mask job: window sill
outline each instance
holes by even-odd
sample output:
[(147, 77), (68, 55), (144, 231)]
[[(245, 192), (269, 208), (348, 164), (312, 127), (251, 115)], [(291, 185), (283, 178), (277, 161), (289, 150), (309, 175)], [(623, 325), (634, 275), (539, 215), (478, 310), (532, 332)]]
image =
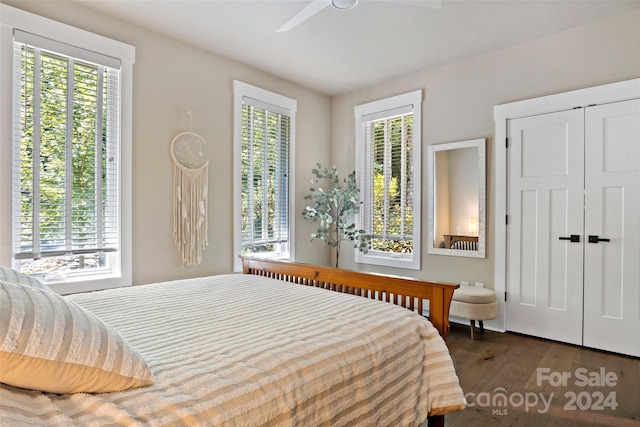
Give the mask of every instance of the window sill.
[(365, 264), (399, 268), (405, 269), (418, 270), (420, 269), (420, 263), (415, 254), (411, 255), (403, 254), (391, 254), (371, 252), (366, 254), (360, 253), (356, 253), (355, 262)]
[[(275, 260), (282, 261), (294, 261), (291, 256), (290, 252), (282, 253), (275, 253), (266, 252), (262, 253), (256, 253), (242, 254), (241, 257), (261, 259)], [(242, 272), (242, 265), (239, 257), (233, 270), (236, 272)]]
[(119, 274), (111, 274), (107, 273), (101, 274), (96, 273), (89, 275), (77, 275), (74, 277), (67, 277), (63, 279), (58, 279), (54, 278), (48, 279), (39, 279), (46, 285), (55, 292), (62, 295), (77, 293), (90, 292), (121, 287), (132, 286), (131, 279), (127, 280)]

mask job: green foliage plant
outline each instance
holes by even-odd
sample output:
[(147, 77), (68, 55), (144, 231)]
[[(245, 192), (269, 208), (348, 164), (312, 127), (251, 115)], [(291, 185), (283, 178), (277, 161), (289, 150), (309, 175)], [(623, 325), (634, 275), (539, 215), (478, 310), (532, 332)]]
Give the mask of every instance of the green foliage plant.
[[(401, 219), (403, 215), (401, 206), (398, 195), (399, 191), (398, 177), (392, 177), (388, 183), (388, 189), (385, 191), (385, 184), (384, 175), (380, 172), (375, 172), (374, 177), (373, 202), (373, 234), (379, 236), (385, 234), (385, 229), (390, 234), (401, 236)], [(413, 253), (413, 240), (409, 239), (393, 239), (381, 237), (371, 239), (370, 249), (374, 251), (393, 253), (405, 253), (409, 254)], [(404, 216), (404, 229), (412, 233), (413, 227), (413, 218), (412, 211), (410, 206), (406, 206)], [(389, 195), (390, 205), (386, 211), (385, 216), (385, 193)]]
[(358, 229), (353, 221), (360, 208), (359, 189), (356, 184), (355, 171), (341, 180), (335, 166), (329, 169), (318, 163), (312, 170), (313, 177), (312, 184), (321, 184), (310, 188), (310, 193), (304, 198), (312, 201), (311, 205), (307, 206), (303, 212), (303, 218), (319, 223), (318, 229), (311, 234), (311, 241), (318, 238), (336, 250), (336, 269), (339, 265), (340, 249), (342, 242), (346, 240), (352, 242), (353, 247), (364, 253), (368, 252), (372, 236), (366, 234), (364, 230)]

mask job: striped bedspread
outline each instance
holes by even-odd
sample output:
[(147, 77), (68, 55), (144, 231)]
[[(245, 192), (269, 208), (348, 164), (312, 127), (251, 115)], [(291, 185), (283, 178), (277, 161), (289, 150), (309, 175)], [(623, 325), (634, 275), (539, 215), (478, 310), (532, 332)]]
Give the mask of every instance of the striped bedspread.
[(231, 274), (74, 295), (69, 297), (112, 326), (143, 355), (153, 373), (155, 382), (152, 386), (115, 393), (59, 395), (23, 390), (0, 385), (0, 421), (2, 425), (62, 426), (75, 425), (98, 426), (316, 426), (325, 425), (400, 426), (419, 425), (429, 416), (464, 409), (464, 399), (446, 346), (433, 326), (424, 318), (410, 311), (390, 304), (256, 276)]

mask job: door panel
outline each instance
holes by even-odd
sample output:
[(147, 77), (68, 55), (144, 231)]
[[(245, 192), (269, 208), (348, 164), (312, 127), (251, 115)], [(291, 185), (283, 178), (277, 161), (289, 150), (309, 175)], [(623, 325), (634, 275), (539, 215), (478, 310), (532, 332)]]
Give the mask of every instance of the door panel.
[[(508, 330), (581, 345), (582, 340), (583, 244), (584, 130), (582, 109), (555, 113), (512, 120), (508, 122), (509, 147), (508, 152), (508, 203), (509, 225), (507, 229), (508, 241), (506, 323)], [(580, 236), (580, 242), (559, 239), (573, 234)]]
[(519, 283), (519, 304), (536, 307), (537, 293), (538, 289), (537, 282), (537, 274), (539, 261), (538, 256), (538, 241), (536, 237), (538, 233), (538, 191), (523, 190), (520, 195), (521, 199), (520, 220), (520, 239), (518, 247), (520, 256), (519, 262), (520, 272), (518, 277)]
[(621, 353), (640, 356), (640, 143), (640, 100), (633, 100), (587, 108), (586, 112), (585, 141), (586, 148), (585, 167), (585, 234), (611, 240), (585, 244), (584, 345)]
[[(548, 305), (549, 309), (562, 310), (566, 310), (568, 305), (567, 294), (568, 290), (566, 279), (568, 266), (567, 261), (569, 257), (567, 252), (569, 248), (567, 244), (552, 244), (550, 247), (549, 259), (556, 261), (549, 264), (549, 282), (557, 285), (548, 287)], [(549, 210), (550, 214), (550, 239), (553, 243), (553, 236), (564, 236), (568, 226), (567, 221), (569, 216), (568, 197), (569, 190), (565, 189), (550, 190), (550, 200), (551, 202)]]

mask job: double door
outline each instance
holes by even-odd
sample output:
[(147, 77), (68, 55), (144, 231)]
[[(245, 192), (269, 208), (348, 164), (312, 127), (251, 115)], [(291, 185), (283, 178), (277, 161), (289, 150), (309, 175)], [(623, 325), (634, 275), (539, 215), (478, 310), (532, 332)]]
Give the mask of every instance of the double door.
[(508, 330), (570, 343), (631, 355), (640, 356), (640, 100), (631, 100), (509, 120), (507, 131), (509, 137), (507, 207), (509, 222), (507, 229), (507, 275), (506, 326)]

